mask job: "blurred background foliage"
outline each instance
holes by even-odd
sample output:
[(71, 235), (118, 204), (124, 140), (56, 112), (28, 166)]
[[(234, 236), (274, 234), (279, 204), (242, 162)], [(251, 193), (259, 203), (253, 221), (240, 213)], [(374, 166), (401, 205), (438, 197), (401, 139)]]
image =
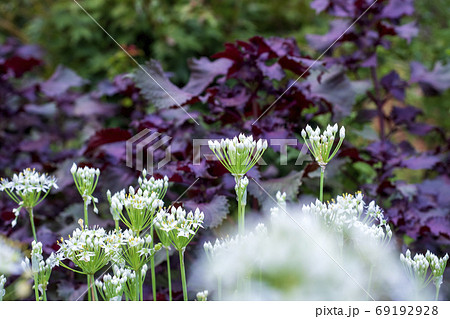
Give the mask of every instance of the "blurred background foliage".
[[(311, 0), (283, 0), (279, 1), (249, 0), (236, 1), (232, 0), (209, 1), (199, 0), (79, 0), (80, 4), (140, 63), (152, 58), (161, 62), (164, 69), (172, 72), (172, 81), (177, 84), (185, 83), (188, 78), (187, 57), (209, 56), (222, 50), (224, 43), (247, 39), (257, 34), (263, 36), (295, 37), (301, 50), (314, 56), (314, 52), (306, 44), (305, 34), (322, 34), (326, 32), (330, 18), (326, 13), (317, 15), (310, 7)], [(52, 74), (58, 63), (70, 67), (83, 77), (95, 82), (105, 78), (110, 78), (135, 68), (134, 62), (117, 48), (116, 44), (71, 0), (18, 0), (0, 2), (0, 43), (10, 36), (19, 37), (23, 42), (40, 44), (47, 52), (47, 75)], [(445, 0), (415, 0), (416, 13), (409, 19), (416, 20), (420, 26), (419, 35), (409, 43), (397, 38), (393, 39), (393, 48), (380, 53), (381, 64), (387, 70), (396, 69), (401, 76), (408, 76), (410, 61), (420, 61), (430, 68), (438, 61), (448, 61), (450, 54), (450, 8)], [(437, 125), (449, 130), (450, 122), (446, 120), (450, 109), (441, 107), (450, 97), (448, 92), (438, 97), (408, 96), (413, 103), (423, 108), (425, 116)]]

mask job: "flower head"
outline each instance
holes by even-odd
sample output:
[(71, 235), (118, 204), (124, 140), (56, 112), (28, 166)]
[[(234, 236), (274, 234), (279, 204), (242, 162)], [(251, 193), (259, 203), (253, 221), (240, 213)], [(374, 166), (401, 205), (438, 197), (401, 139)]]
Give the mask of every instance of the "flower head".
[(240, 177), (247, 173), (259, 160), (268, 146), (267, 141), (262, 139), (255, 141), (253, 140), (253, 136), (246, 136), (240, 133), (239, 137), (235, 137), (232, 139), (223, 139), (220, 141), (216, 140), (214, 141), (210, 140), (208, 143), (209, 147), (224, 166), (235, 177), (240, 176)]
[(94, 207), (94, 212), (98, 214), (98, 210), (95, 204), (98, 203), (98, 199), (93, 196), (92, 195), (97, 185), (100, 174), (100, 171), (97, 167), (97, 169), (86, 167), (80, 168), (74, 162), (70, 171), (71, 172), (76, 186), (80, 194), (88, 206), (92, 200)]
[(173, 207), (169, 211), (163, 210), (157, 213), (155, 220), (155, 226), (161, 230), (166, 232), (173, 246), (178, 250), (184, 249), (192, 239), (198, 230), (198, 229), (203, 227), (202, 225), (204, 218), (204, 214), (197, 208), (194, 212), (190, 211), (188, 214), (181, 206), (177, 208)]
[[(335, 126), (328, 125), (325, 131), (321, 134), (320, 128), (318, 126), (315, 131), (308, 125), (301, 132), (301, 136), (302, 136), (308, 148), (315, 159), (323, 169), (328, 163), (336, 154), (340, 147), (345, 137), (345, 128), (341, 127), (339, 134), (340, 139), (338, 145), (331, 154), (333, 145), (335, 140), (335, 136), (338, 130), (337, 124), (333, 125)], [(307, 139), (307, 135), (309, 138), (309, 144)]]
[(47, 174), (41, 174), (33, 169), (28, 168), (17, 174), (15, 174), (11, 180), (0, 178), (0, 191), (5, 191), (11, 199), (12, 199), (20, 206), (12, 211), (16, 217), (12, 223), (13, 228), (16, 224), (21, 208), (31, 209), (38, 205), (48, 194), (52, 188), (57, 189), (56, 179), (52, 176), (48, 176)]

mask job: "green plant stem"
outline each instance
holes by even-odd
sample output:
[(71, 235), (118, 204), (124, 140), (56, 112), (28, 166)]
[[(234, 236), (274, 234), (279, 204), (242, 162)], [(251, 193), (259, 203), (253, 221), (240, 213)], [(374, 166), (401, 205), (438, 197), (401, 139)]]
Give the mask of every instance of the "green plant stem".
[(324, 177), (325, 167), (321, 167), (320, 184), (320, 192), (319, 199), (322, 203), (323, 201), (323, 193)]
[[(151, 276), (152, 284), (152, 288), (153, 300), (156, 301), (156, 281), (155, 266), (154, 255), (152, 255), (150, 260)], [(153, 236), (153, 223), (152, 226), (150, 228), (150, 234), (152, 239), (151, 243), (151, 247), (152, 249), (154, 245)]]
[(136, 299), (134, 300), (138, 301), (140, 300), (139, 295), (140, 289), (139, 285), (140, 287), (140, 281), (141, 273), (140, 269), (139, 269), (135, 271), (136, 273), (136, 290), (135, 297)]
[(439, 299), (439, 295), (440, 285), (436, 285), (436, 290), (435, 301), (438, 301)]
[(166, 251), (167, 266), (168, 280), (169, 296), (169, 300), (172, 301), (172, 290), (171, 279), (171, 275), (170, 260), (169, 249), (167, 246)]
[(92, 300), (97, 302), (98, 298), (95, 285), (95, 279), (93, 274), (89, 276), (91, 276), (90, 282), (91, 282), (90, 288), (92, 289)]
[(92, 301), (92, 298), (90, 286), (91, 285), (90, 282), (90, 275), (85, 275), (87, 276), (87, 280), (88, 294), (88, 301)]
[(141, 273), (140, 288), (140, 300), (143, 301), (144, 301), (143, 296), (143, 289), (144, 279)]
[(88, 201), (84, 200), (84, 224), (87, 228), (88, 226), (88, 213), (87, 202)]
[(37, 239), (35, 227), (34, 222), (33, 208), (29, 208), (27, 209), (29, 213), (30, 220), (33, 236), (35, 242), (37, 243)]
[(46, 288), (44, 288), (43, 291), (43, 300), (46, 301), (47, 301), (46, 290)]
[(118, 233), (120, 229), (119, 226), (119, 221), (117, 220), (115, 220), (115, 229)]
[(180, 266), (181, 276), (182, 281), (183, 293), (184, 301), (188, 301), (187, 289), (186, 280), (185, 270), (184, 259), (184, 249), (180, 250), (179, 251)]
[(39, 285), (38, 280), (38, 276), (36, 273), (34, 276), (34, 285), (35, 295), (36, 301), (39, 301), (39, 296), (38, 283)]

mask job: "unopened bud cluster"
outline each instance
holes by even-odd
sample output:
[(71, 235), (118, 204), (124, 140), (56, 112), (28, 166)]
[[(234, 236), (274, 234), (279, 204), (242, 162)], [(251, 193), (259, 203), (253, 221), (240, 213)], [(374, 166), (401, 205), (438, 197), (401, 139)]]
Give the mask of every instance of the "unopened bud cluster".
[(267, 141), (260, 138), (257, 142), (253, 140), (253, 136), (246, 136), (240, 133), (239, 137), (234, 137), (233, 139), (211, 140), (208, 143), (209, 147), (224, 166), (233, 176), (240, 177), (247, 173), (259, 160), (268, 146)]
[(98, 214), (98, 210), (95, 204), (98, 203), (98, 199), (93, 196), (92, 195), (97, 185), (100, 174), (100, 171), (97, 167), (96, 169), (87, 167), (80, 168), (74, 162), (70, 171), (73, 177), (76, 186), (80, 194), (85, 202), (85, 205), (89, 205), (92, 200), (93, 204), (95, 213)]
[[(345, 129), (343, 126), (339, 131), (339, 143), (332, 153), (331, 151), (335, 140), (335, 136), (338, 130), (338, 126), (336, 123), (334, 126), (328, 125), (325, 131), (321, 135), (321, 131), (318, 126), (314, 131), (308, 124), (305, 132), (304, 128), (301, 133), (301, 134), (308, 148), (318, 163), (323, 169), (328, 163), (336, 154), (340, 147), (345, 137)], [(309, 139), (309, 144), (307, 139), (307, 135)]]

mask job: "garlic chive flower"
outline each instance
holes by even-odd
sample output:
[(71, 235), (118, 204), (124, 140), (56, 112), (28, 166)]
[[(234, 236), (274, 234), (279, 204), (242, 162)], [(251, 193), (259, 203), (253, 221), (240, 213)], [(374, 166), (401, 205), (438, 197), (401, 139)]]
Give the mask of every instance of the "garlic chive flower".
[[(138, 290), (136, 286), (137, 280), (136, 272), (127, 268), (120, 267), (116, 265), (113, 265), (113, 269), (114, 277), (118, 278), (122, 282), (122, 286), (124, 294), (125, 294), (126, 300), (136, 300), (136, 294)], [(142, 281), (144, 281), (147, 270), (147, 265), (144, 265), (141, 270)]]
[(438, 300), (440, 287), (443, 281), (443, 276), (449, 257), (448, 253), (443, 257), (439, 258), (428, 250), (425, 255), (421, 254), (417, 254), (411, 259), (411, 252), (408, 248), (405, 255), (401, 254), (400, 259), (407, 273), (418, 285), (419, 289), (424, 289), (431, 281), (435, 285), (436, 291), (435, 300)]
[(164, 209), (157, 213), (155, 220), (155, 227), (166, 232), (172, 244), (179, 253), (183, 292), (184, 301), (188, 300), (184, 259), (184, 251), (197, 232), (200, 227), (203, 227), (204, 214), (197, 208), (194, 213), (191, 211), (187, 214), (185, 210), (180, 207), (176, 208), (172, 206), (170, 213)]
[(127, 277), (126, 275), (118, 276), (114, 275), (112, 276), (109, 274), (105, 274), (101, 280), (96, 280), (95, 285), (97, 286), (98, 290), (102, 297), (106, 301), (121, 301), (124, 290), (126, 286)]
[(51, 255), (44, 261), (42, 249), (42, 243), (33, 241), (32, 243), (31, 260), (31, 267), (30, 265), (30, 261), (27, 257), (22, 263), (22, 266), (25, 272), (29, 272), (33, 275), (36, 300), (47, 300), (46, 293), (47, 288), (51, 274), (53, 268), (59, 265), (60, 260), (60, 256), (57, 254), (51, 253)]
[[(329, 162), (337, 153), (345, 137), (345, 129), (343, 126), (339, 131), (339, 142), (332, 153), (332, 148), (335, 140), (335, 136), (338, 130), (337, 123), (333, 126), (328, 125), (322, 135), (319, 126), (314, 131), (308, 124), (305, 132), (304, 128), (301, 133), (301, 134), (308, 148), (321, 168), (320, 187), (320, 191), (319, 200), (323, 202), (323, 188), (325, 167)], [(307, 134), (309, 138), (309, 144), (307, 138)]]
[(154, 177), (150, 177), (149, 179), (146, 178), (147, 172), (145, 168), (142, 172), (142, 177), (139, 177), (138, 180), (139, 188), (143, 191), (148, 191), (149, 194), (154, 193), (156, 193), (158, 198), (162, 200), (164, 197), (167, 191), (168, 185), (168, 177), (164, 175), (164, 178), (160, 179), (155, 179)]
[[(80, 268), (84, 274), (93, 275), (99, 270), (111, 261), (116, 260), (118, 252), (120, 251), (122, 243), (120, 234), (118, 235), (115, 231), (108, 233), (102, 228), (96, 227), (90, 229), (86, 227), (82, 227), (73, 231), (72, 236), (65, 240), (61, 237), (61, 242), (57, 241), (60, 247), (58, 251), (61, 257), (61, 260), (68, 259), (72, 261), (76, 266)], [(61, 265), (67, 267), (62, 262)]]
[(41, 174), (34, 169), (27, 168), (18, 174), (15, 174), (11, 180), (0, 178), (0, 191), (5, 191), (12, 200), (16, 202), (20, 207), (13, 209), (13, 213), (15, 214), (15, 218), (12, 223), (12, 227), (15, 227), (19, 215), (22, 208), (25, 208), (29, 213), (34, 239), (37, 240), (34, 226), (33, 213), (33, 208), (39, 204), (49, 193), (52, 188), (57, 189), (56, 179), (52, 176), (48, 176), (47, 174)]
[(253, 136), (246, 136), (240, 133), (239, 137), (235, 137), (232, 139), (223, 139), (219, 142), (218, 140), (208, 142), (209, 147), (224, 166), (234, 177), (242, 176), (248, 172), (259, 160), (267, 148), (268, 145), (266, 140), (260, 139), (257, 142), (253, 140)]
[(148, 263), (151, 257), (154, 256), (155, 252), (161, 249), (162, 245), (158, 244), (152, 247), (152, 237), (148, 234), (144, 237), (136, 236), (133, 232), (129, 230), (125, 230), (122, 234), (122, 255), (129, 267), (136, 271), (140, 270), (144, 265)]
[(184, 250), (193, 238), (199, 228), (203, 228), (202, 224), (204, 219), (204, 214), (197, 208), (194, 212), (190, 211), (188, 214), (181, 206), (177, 208), (172, 206), (170, 213), (164, 210), (157, 213), (155, 220), (155, 227), (167, 233), (172, 244), (178, 251)]
[(100, 171), (97, 167), (97, 169), (86, 167), (80, 168), (74, 162), (70, 171), (73, 177), (76, 186), (84, 202), (84, 209), (85, 225), (88, 226), (88, 217), (87, 208), (92, 201), (93, 205), (93, 209), (94, 213), (98, 214), (98, 210), (95, 203), (98, 203), (98, 199), (92, 195), (97, 185), (100, 175)]
[[(339, 142), (337, 146), (331, 154), (333, 145), (335, 140), (335, 136), (338, 130), (338, 125), (336, 124), (333, 126), (328, 125), (322, 135), (319, 126), (314, 131), (308, 124), (305, 132), (304, 128), (301, 133), (301, 134), (308, 148), (320, 166), (324, 168), (328, 163), (336, 154), (340, 147), (345, 137), (345, 129), (343, 126), (339, 131)], [(309, 144), (306, 138), (307, 134), (309, 138)]]
[(4, 286), (6, 283), (6, 277), (4, 275), (0, 275), (0, 301), (2, 301), (5, 294), (5, 291)]
[[(157, 208), (161, 208), (164, 204), (162, 200), (158, 198), (158, 193), (140, 189), (136, 190), (130, 185), (128, 195), (124, 190), (111, 196), (108, 194), (111, 210), (115, 216), (120, 215), (120, 218), (124, 224), (136, 234), (139, 235), (141, 231), (152, 225), (154, 215)], [(125, 213), (123, 212), (123, 208), (125, 208)]]

